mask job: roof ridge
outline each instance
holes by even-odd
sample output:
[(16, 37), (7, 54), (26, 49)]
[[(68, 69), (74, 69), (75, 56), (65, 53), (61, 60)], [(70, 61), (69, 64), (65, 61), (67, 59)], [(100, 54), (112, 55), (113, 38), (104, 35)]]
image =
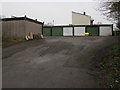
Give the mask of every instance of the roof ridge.
[(37, 21), (37, 18), (36, 20), (29, 18), (26, 16), (22, 17), (18, 17), (10, 18), (3, 18), (2, 21), (6, 21), (13, 20), (27, 20), (32, 21), (36, 23), (43, 24), (44, 22)]
[[(78, 12), (72, 11), (72, 13), (74, 13), (84, 15), (84, 14)], [(86, 15), (84, 16), (88, 16), (90, 17), (92, 16)]]

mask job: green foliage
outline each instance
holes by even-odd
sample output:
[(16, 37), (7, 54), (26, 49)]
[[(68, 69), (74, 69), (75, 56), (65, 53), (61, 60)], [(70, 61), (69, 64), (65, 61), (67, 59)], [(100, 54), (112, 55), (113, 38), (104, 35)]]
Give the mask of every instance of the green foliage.
[(113, 85), (115, 81), (115, 77), (114, 79), (115, 75), (113, 73), (109, 73), (107, 78), (108, 84), (113, 86)]
[(114, 57), (113, 58), (112, 64), (115, 68), (116, 67), (120, 65), (120, 57), (116, 57), (118, 56)]
[(106, 60), (106, 58), (104, 62), (101, 62), (100, 66), (100, 70), (103, 70), (101, 71), (106, 72), (106, 77), (108, 86), (112, 88), (120, 88), (120, 43), (116, 43), (118, 44), (114, 44), (111, 49), (111, 54), (110, 55), (112, 56), (108, 56), (111, 58), (106, 57), (110, 60)]
[(119, 82), (120, 84), (120, 43), (113, 45), (112, 50), (112, 54), (113, 54), (111, 62), (108, 64), (111, 66), (109, 70), (111, 71), (109, 71), (110, 73), (108, 74), (108, 78), (107, 81), (108, 79), (108, 84), (112, 86), (110, 87), (120, 87)]
[(112, 49), (113, 53), (113, 55), (117, 55), (120, 54), (120, 43), (113, 45)]
[(107, 77), (107, 81), (111, 88), (112, 87), (113, 88), (118, 87), (120, 78), (120, 74), (114, 73), (109, 73)]

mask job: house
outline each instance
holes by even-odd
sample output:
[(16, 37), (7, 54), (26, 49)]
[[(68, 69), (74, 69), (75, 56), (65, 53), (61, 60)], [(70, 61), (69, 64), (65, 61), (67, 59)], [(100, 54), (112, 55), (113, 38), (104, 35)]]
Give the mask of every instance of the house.
[(94, 20), (91, 18), (91, 16), (86, 15), (86, 12), (83, 13), (83, 14), (75, 12), (72, 12), (72, 25), (92, 25)]
[(29, 35), (29, 33), (35, 34), (42, 33), (43, 23), (44, 22), (40, 22), (36, 20), (38, 19), (34, 20), (29, 18), (25, 16), (26, 17), (19, 17), (5, 18), (2, 19), (2, 36), (5, 37), (14, 37), (25, 38), (26, 35)]

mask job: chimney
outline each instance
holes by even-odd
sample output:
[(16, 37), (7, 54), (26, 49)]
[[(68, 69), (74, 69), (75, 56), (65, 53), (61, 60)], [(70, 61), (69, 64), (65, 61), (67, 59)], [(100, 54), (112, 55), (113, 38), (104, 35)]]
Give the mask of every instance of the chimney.
[(24, 17), (25, 18), (27, 18), (26, 14)]
[(86, 15), (86, 12), (83, 12), (84, 15)]

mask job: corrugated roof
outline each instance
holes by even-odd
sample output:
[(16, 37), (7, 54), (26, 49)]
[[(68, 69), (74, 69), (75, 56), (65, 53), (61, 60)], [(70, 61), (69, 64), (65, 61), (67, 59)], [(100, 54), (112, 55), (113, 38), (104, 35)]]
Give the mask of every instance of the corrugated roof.
[(36, 23), (40, 24), (44, 24), (44, 22), (36, 21), (38, 20), (31, 19), (25, 16), (26, 17), (20, 17), (8, 18), (3, 18), (2, 21), (6, 21), (19, 20), (26, 20)]

